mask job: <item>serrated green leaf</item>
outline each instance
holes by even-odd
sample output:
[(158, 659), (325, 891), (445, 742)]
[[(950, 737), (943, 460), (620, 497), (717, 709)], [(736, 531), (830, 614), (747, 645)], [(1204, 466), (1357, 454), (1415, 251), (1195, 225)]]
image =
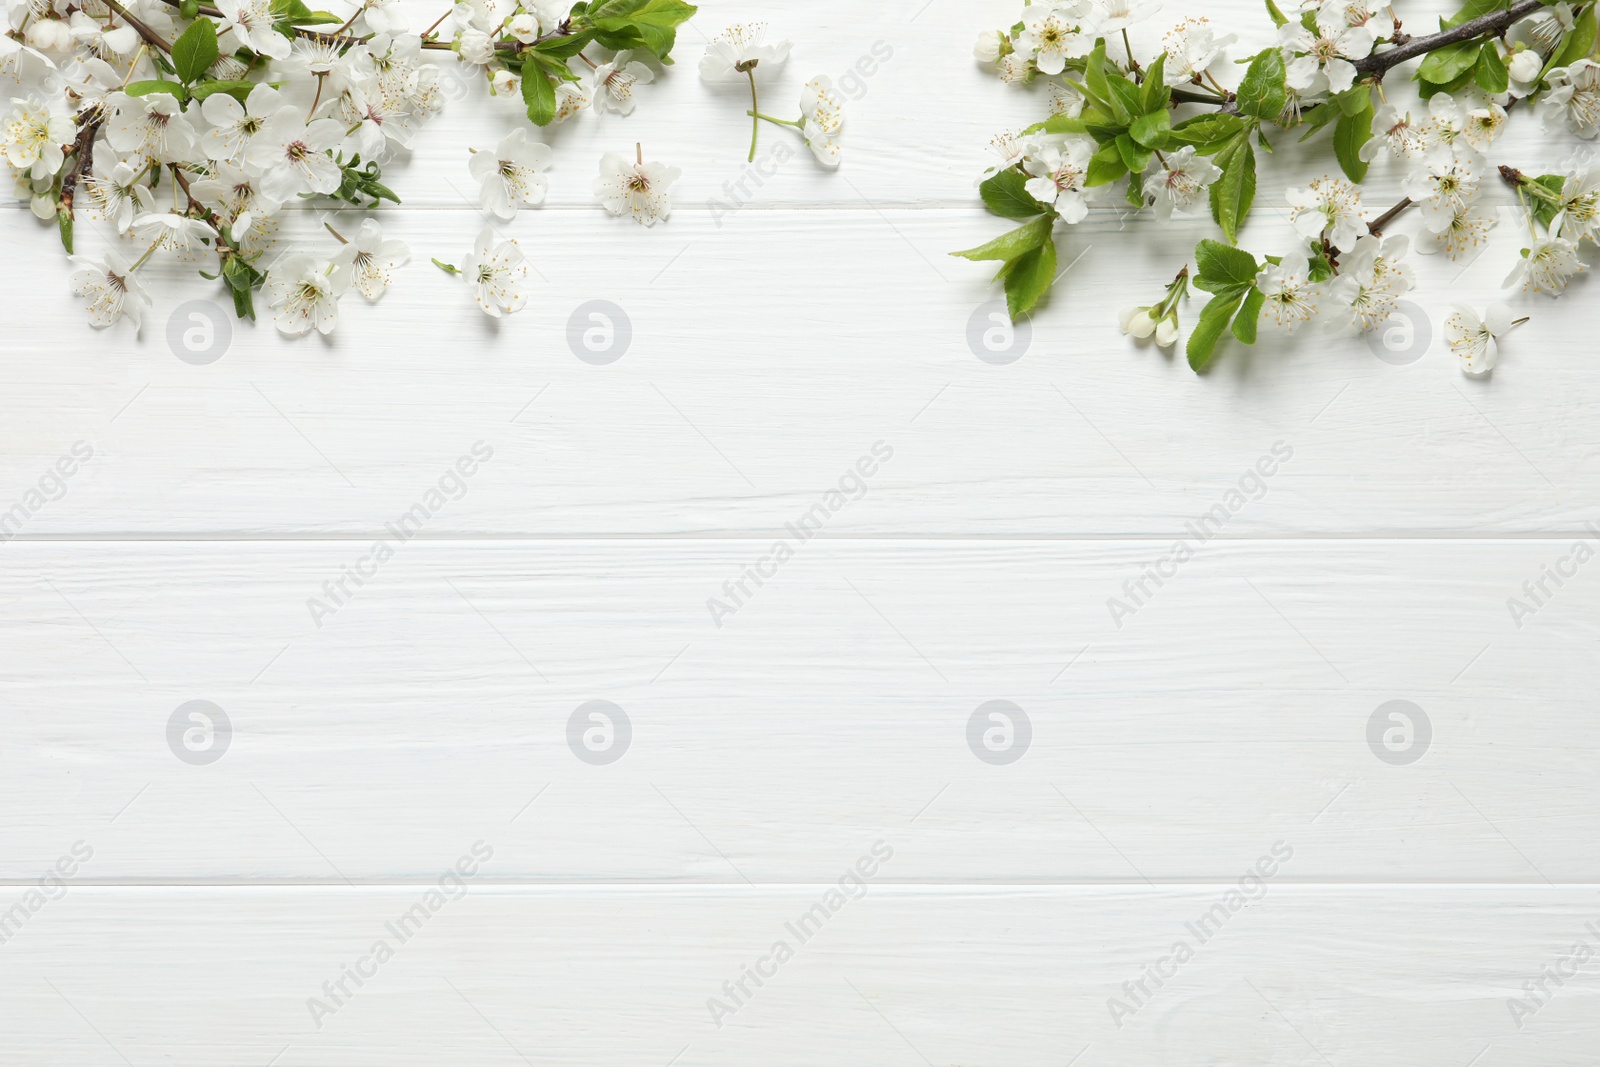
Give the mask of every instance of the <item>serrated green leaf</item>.
[(1207, 238), (1196, 246), (1196, 269), (1195, 286), (1201, 290), (1216, 293), (1253, 285), (1260, 268), (1256, 258), (1245, 250)]
[(1043, 215), (982, 245), (950, 254), (975, 261), (1011, 261), (1050, 240), (1054, 219), (1054, 215)]
[(556, 111), (555, 85), (549, 74), (542, 69), (531, 68), (525, 65), (521, 81), (522, 94), (529, 119), (537, 126), (545, 126), (553, 121)]
[(1476, 39), (1448, 44), (1429, 53), (1419, 66), (1416, 77), (1419, 81), (1433, 85), (1443, 85), (1453, 83), (1463, 75), (1469, 73), (1477, 62), (1480, 54), (1480, 46)]
[(219, 92), (231, 95), (242, 102), (256, 86), (257, 83), (241, 80), (209, 80), (200, 82), (190, 87), (190, 96), (196, 100), (202, 100)]
[(1265, 303), (1265, 297), (1258, 288), (1252, 287), (1248, 292), (1237, 315), (1232, 321), (1232, 332), (1235, 338), (1246, 345), (1256, 344), (1259, 315)]
[(74, 222), (72, 215), (58, 204), (57, 211), (58, 234), (65, 250), (70, 256), (73, 252)]
[(1095, 187), (1108, 184), (1117, 180), (1127, 173), (1128, 168), (1116, 140), (1102, 146), (1091, 159), (1084, 183), (1085, 187)]
[(1480, 58), (1475, 68), (1475, 78), (1479, 86), (1487, 93), (1498, 94), (1506, 92), (1509, 87), (1509, 70), (1497, 46), (1492, 40), (1484, 44), (1481, 50)]
[(1147, 114), (1159, 109), (1164, 110), (1168, 107), (1171, 97), (1171, 88), (1164, 84), (1164, 70), (1166, 55), (1164, 51), (1157, 54), (1156, 59), (1143, 74), (1141, 110)]
[(1275, 26), (1282, 27), (1288, 23), (1288, 19), (1273, 0), (1265, 0), (1266, 7), (1269, 15)]
[(1002, 217), (1015, 219), (1032, 218), (1049, 210), (1028, 193), (1025, 189), (1027, 178), (1015, 169), (1006, 169), (993, 175), (982, 183), (979, 188), (982, 199), (991, 212)]
[(1248, 129), (1237, 136), (1231, 146), (1218, 155), (1218, 164), (1222, 169), (1222, 174), (1210, 189), (1210, 201), (1214, 218), (1231, 244), (1237, 241), (1237, 232), (1249, 215), (1256, 189), (1256, 166), (1254, 150), (1250, 143)]
[(215, 26), (207, 17), (195, 20), (172, 44), (171, 59), (179, 77), (185, 83), (192, 83), (202, 78), (218, 57), (219, 53)]
[(1236, 104), (1240, 112), (1268, 121), (1277, 121), (1287, 103), (1286, 70), (1280, 50), (1274, 46), (1260, 53), (1250, 64), (1236, 94)]
[(165, 93), (176, 96), (180, 101), (187, 99), (188, 95), (181, 83), (159, 80), (142, 80), (133, 82), (124, 87), (123, 91), (131, 96), (142, 96), (154, 93)]
[(1441, 30), (1449, 30), (1481, 16), (1506, 9), (1506, 0), (1469, 0), (1452, 18), (1439, 20)]
[(1368, 170), (1368, 163), (1360, 157), (1361, 147), (1373, 137), (1372, 123), (1375, 116), (1371, 98), (1364, 90), (1365, 108), (1357, 113), (1342, 113), (1335, 129), (1334, 140), (1335, 155), (1343, 171), (1351, 181), (1358, 183), (1363, 182)]
[(1128, 134), (1119, 134), (1115, 142), (1119, 153), (1128, 171), (1134, 173), (1141, 173), (1148, 167), (1152, 154), (1150, 150), (1140, 145)]
[(1050, 289), (1056, 273), (1057, 257), (1053, 239), (1047, 236), (1043, 244), (1025, 253), (1012, 263), (1005, 275), (1004, 285), (1009, 313), (1014, 321), (1033, 308)]
[(1205, 371), (1214, 360), (1216, 345), (1245, 298), (1245, 290), (1236, 290), (1214, 296), (1202, 311), (1196, 326), (1190, 335), (1186, 348), (1189, 365), (1196, 373)]
[(1131, 124), (1129, 131), (1131, 138), (1144, 147), (1154, 149), (1162, 147), (1170, 130), (1170, 112), (1163, 106), (1161, 109), (1141, 115)]
[(1170, 130), (1167, 143), (1179, 146), (1191, 144), (1199, 155), (1213, 155), (1227, 145), (1245, 126), (1245, 119), (1229, 114), (1210, 114), (1195, 117), (1179, 123)]

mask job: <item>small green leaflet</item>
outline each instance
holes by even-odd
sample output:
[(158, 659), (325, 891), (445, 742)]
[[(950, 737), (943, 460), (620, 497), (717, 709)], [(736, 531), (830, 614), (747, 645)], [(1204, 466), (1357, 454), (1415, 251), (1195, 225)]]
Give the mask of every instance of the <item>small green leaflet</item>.
[(1358, 183), (1364, 181), (1369, 165), (1360, 155), (1361, 148), (1373, 137), (1374, 110), (1370, 94), (1363, 90), (1362, 108), (1353, 113), (1348, 110), (1342, 110), (1334, 135), (1335, 154), (1346, 176), (1352, 181)]
[(1238, 231), (1249, 214), (1256, 190), (1256, 161), (1251, 139), (1252, 127), (1245, 127), (1216, 155), (1215, 162), (1222, 170), (1222, 175), (1210, 188), (1210, 201), (1214, 218), (1230, 242), (1236, 242)]
[(1231, 323), (1235, 338), (1246, 344), (1253, 344), (1256, 338), (1257, 321), (1265, 300), (1255, 284), (1260, 266), (1253, 256), (1242, 250), (1216, 241), (1204, 240), (1196, 248), (1197, 275), (1194, 283), (1197, 289), (1213, 293), (1188, 341), (1186, 352), (1191, 368), (1198, 372), (1205, 371), (1213, 361), (1217, 344)]
[(1237, 92), (1237, 105), (1241, 113), (1269, 121), (1277, 121), (1288, 101), (1285, 66), (1280, 50), (1274, 46), (1257, 55), (1249, 66)]
[(1055, 277), (1057, 256), (1054, 240), (1047, 234), (1043, 244), (1025, 253), (1008, 264), (1004, 274), (1004, 284), (1009, 314), (1014, 321), (1033, 308), (1049, 290)]
[(1032, 218), (1050, 210), (1026, 192), (1026, 176), (1014, 169), (1009, 169), (998, 172), (984, 181), (979, 188), (982, 199), (991, 212), (1001, 217), (1017, 219)]
[(1038, 218), (975, 248), (951, 253), (952, 255), (976, 261), (1000, 260), (1011, 261), (1049, 240), (1054, 221), (1054, 215), (1046, 215)]
[(524, 65), (521, 88), (529, 119), (537, 126), (544, 127), (554, 120), (556, 110), (555, 86), (548, 74), (541, 68), (536, 68)]

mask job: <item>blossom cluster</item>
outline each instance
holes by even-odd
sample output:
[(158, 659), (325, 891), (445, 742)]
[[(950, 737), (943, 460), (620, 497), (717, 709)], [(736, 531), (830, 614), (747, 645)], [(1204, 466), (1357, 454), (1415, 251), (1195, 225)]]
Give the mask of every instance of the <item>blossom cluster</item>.
[[(1483, 251), (1501, 214), (1483, 195), (1499, 180), (1516, 189), (1529, 237), (1505, 286), (1558, 296), (1586, 266), (1581, 249), (1596, 244), (1600, 217), (1600, 167), (1580, 153), (1549, 173), (1530, 175), (1489, 160), (1515, 108), (1534, 111), (1553, 143), (1600, 135), (1600, 70), (1595, 2), (1470, 1), (1434, 35), (1415, 38), (1404, 31), (1393, 6), (1379, 0), (1305, 0), (1296, 7), (1265, 0), (1274, 40), (1253, 56), (1230, 58), (1238, 34), (1220, 34), (1204, 17), (1180, 19), (1143, 55), (1127, 32), (1156, 14), (1158, 0), (1031, 0), (1013, 27), (980, 33), (974, 56), (1009, 84), (1047, 86), (1047, 117), (1025, 131), (1001, 134), (990, 144), (999, 157), (980, 187), (991, 212), (1027, 223), (961, 257), (998, 261), (1013, 317), (1031, 310), (1055, 281), (1055, 224), (1074, 225), (1089, 217), (1089, 206), (1124, 182), (1121, 201), (1159, 217), (1209, 212), (1226, 241), (1202, 241), (1193, 277), (1186, 266), (1157, 303), (1123, 310), (1123, 331), (1170, 347), (1181, 337), (1178, 310), (1191, 284), (1213, 294), (1186, 346), (1194, 369), (1207, 368), (1224, 333), (1254, 344), (1259, 321), (1288, 332), (1318, 317), (1335, 331), (1380, 332), (1396, 319), (1402, 298), (1416, 283), (1410, 238), (1383, 233), (1407, 209), (1421, 216), (1414, 250), (1455, 259)], [(1279, 193), (1298, 242), (1283, 253), (1258, 259), (1235, 246), (1257, 195), (1257, 149), (1289, 131), (1332, 154), (1341, 172)], [(1499, 337), (1514, 323), (1502, 304), (1481, 313), (1460, 306), (1445, 322), (1446, 336), (1468, 374), (1483, 374), (1496, 364)], [(1399, 168), (1405, 200), (1382, 212), (1364, 204), (1361, 183), (1378, 164)], [(1383, 78), (1388, 71), (1415, 57), (1419, 99), (1408, 104)], [(1244, 71), (1230, 87), (1228, 70)]]
[[(11, 102), (0, 123), (0, 152), (13, 173), (16, 191), (41, 220), (55, 222), (74, 266), (71, 281), (95, 327), (129, 319), (137, 329), (152, 300), (137, 273), (156, 256), (197, 263), (202, 277), (223, 285), (240, 317), (254, 317), (259, 297), (284, 334), (327, 333), (337, 324), (339, 300), (352, 289), (376, 301), (410, 253), (370, 216), (328, 226), (322, 247), (279, 247), (281, 212), (302, 202), (364, 213), (400, 198), (385, 184), (384, 172), (463, 80), (482, 82), (491, 98), (511, 98), (536, 127), (566, 122), (588, 109), (628, 115), (671, 57), (677, 29), (697, 8), (675, 0), (456, 0), (430, 28), (412, 33), (395, 0), (362, 0), (345, 16), (310, 9), (300, 0), (89, 0), (8, 0), (6, 33), (0, 37), (0, 101)], [(474, 150), (466, 163), (486, 214), (503, 222), (544, 201), (553, 151), (520, 127), (493, 146)], [(649, 226), (668, 217), (677, 168), (646, 159), (639, 147), (600, 157), (592, 194), (604, 210)], [(460, 267), (434, 261), (467, 280), (479, 307), (494, 317), (524, 306), (527, 263), (516, 243), (489, 226)], [(700, 67), (706, 81), (754, 78), (781, 69), (792, 45), (764, 43), (765, 26), (735, 26), (711, 41)], [(844, 113), (826, 78), (816, 78), (802, 89), (799, 119), (758, 118), (796, 129), (824, 164), (838, 166)], [(101, 256), (73, 255), (75, 226), (84, 210), (109, 223), (111, 247)]]

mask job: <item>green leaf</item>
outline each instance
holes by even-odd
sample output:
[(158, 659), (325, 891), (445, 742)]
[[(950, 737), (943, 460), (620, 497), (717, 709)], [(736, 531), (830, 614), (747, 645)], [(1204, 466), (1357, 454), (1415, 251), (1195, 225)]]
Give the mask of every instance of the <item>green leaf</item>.
[(1416, 77), (1420, 81), (1434, 85), (1444, 85), (1452, 83), (1465, 74), (1469, 73), (1478, 60), (1480, 52), (1480, 44), (1475, 39), (1446, 45), (1428, 54), (1419, 66)]
[(1086, 86), (1093, 99), (1104, 104), (1112, 110), (1114, 118), (1125, 125), (1132, 117), (1121, 110), (1121, 102), (1113, 97), (1105, 70), (1106, 64), (1106, 48), (1104, 40), (1100, 39), (1088, 58), (1085, 67), (1085, 78)]
[(1256, 164), (1254, 150), (1250, 143), (1248, 128), (1237, 136), (1228, 148), (1217, 155), (1217, 164), (1222, 168), (1222, 175), (1210, 188), (1210, 199), (1213, 215), (1230, 243), (1236, 242), (1238, 231), (1246, 219), (1252, 206), (1256, 188)]
[(1190, 335), (1186, 349), (1188, 361), (1192, 369), (1199, 373), (1205, 371), (1214, 360), (1216, 346), (1245, 297), (1245, 290), (1235, 290), (1214, 296), (1202, 311), (1197, 325)]
[(1252, 287), (1246, 296), (1239, 312), (1232, 322), (1232, 332), (1235, 338), (1246, 345), (1256, 344), (1259, 315), (1265, 303), (1265, 297), (1258, 288)]
[(1128, 168), (1117, 142), (1114, 140), (1102, 146), (1091, 159), (1084, 183), (1086, 187), (1095, 187), (1108, 184), (1117, 180), (1127, 173)]
[(1145, 207), (1146, 203), (1145, 195), (1143, 190), (1144, 178), (1142, 173), (1129, 173), (1125, 199), (1128, 204), (1137, 209)]
[(529, 119), (537, 126), (545, 126), (553, 121), (556, 111), (555, 86), (549, 75), (541, 68), (537, 70), (524, 65), (521, 85), (523, 98), (526, 105)]
[(1171, 88), (1164, 84), (1164, 68), (1166, 55), (1164, 51), (1157, 54), (1156, 59), (1143, 74), (1143, 87), (1141, 101), (1141, 110), (1147, 114), (1158, 109), (1166, 110), (1171, 100)]
[(1497, 94), (1506, 92), (1509, 87), (1509, 70), (1495, 43), (1491, 39), (1482, 46), (1480, 58), (1475, 69), (1475, 77), (1478, 84), (1486, 93)]
[(569, 59), (581, 52), (593, 38), (594, 34), (590, 31), (585, 30), (538, 43), (531, 50), (537, 54), (560, 60)]
[(1452, 18), (1439, 20), (1441, 31), (1452, 29), (1474, 19), (1493, 12), (1506, 10), (1506, 0), (1469, 0)]
[(1142, 91), (1138, 85), (1113, 71), (1106, 76), (1112, 93), (1113, 111), (1120, 122), (1125, 125), (1131, 122), (1133, 118), (1142, 112)]
[(1557, 174), (1548, 174), (1532, 179), (1532, 183), (1553, 194), (1556, 199), (1550, 199), (1536, 194), (1527, 196), (1527, 202), (1536, 220), (1547, 229), (1561, 208), (1559, 200), (1565, 190), (1565, 176)]
[(1056, 273), (1057, 257), (1054, 241), (1047, 235), (1044, 243), (1025, 253), (1010, 264), (1005, 276), (1004, 286), (1010, 315), (1014, 321), (1033, 308), (1050, 289)]
[(64, 248), (70, 256), (73, 252), (74, 222), (72, 215), (58, 204), (57, 214), (58, 232)]
[(1269, 15), (1275, 26), (1282, 27), (1288, 23), (1288, 19), (1273, 0), (1265, 0), (1267, 10)]
[(192, 98), (196, 100), (202, 100), (217, 93), (226, 93), (243, 102), (252, 90), (256, 87), (257, 83), (241, 80), (207, 80), (191, 86), (189, 91)]
[(1254, 116), (1267, 121), (1277, 121), (1287, 103), (1286, 71), (1280, 50), (1274, 46), (1257, 55), (1249, 66), (1237, 92), (1237, 106), (1241, 113)]
[(123, 91), (131, 96), (142, 96), (154, 93), (165, 93), (176, 96), (180, 101), (188, 99), (188, 95), (181, 83), (159, 80), (142, 80), (133, 82), (126, 86)]
[(1035, 219), (984, 244), (971, 249), (950, 253), (953, 255), (975, 261), (999, 260), (1012, 261), (1050, 240), (1055, 217), (1053, 213)]
[(1029, 133), (1041, 131), (1052, 134), (1086, 134), (1090, 131), (1087, 124), (1082, 118), (1059, 114), (1023, 131)]
[(669, 57), (675, 42), (677, 28), (696, 13), (696, 7), (681, 0), (608, 0), (587, 12), (588, 21), (599, 37), (636, 37), (661, 60), (671, 62)]
[(1215, 293), (1253, 285), (1260, 268), (1258, 262), (1249, 252), (1215, 240), (1205, 239), (1196, 246), (1196, 288)]
[(187, 20), (191, 20), (198, 17), (199, 9), (199, 4), (198, 0), (181, 0), (178, 7), (180, 18)]
[(1365, 108), (1356, 114), (1341, 113), (1334, 135), (1334, 145), (1336, 157), (1343, 171), (1351, 181), (1358, 183), (1364, 181), (1368, 168), (1368, 163), (1360, 157), (1361, 147), (1374, 136), (1372, 128), (1374, 111), (1370, 95), (1363, 90)]
[(1178, 146), (1193, 145), (1199, 155), (1213, 155), (1227, 145), (1245, 126), (1245, 119), (1229, 114), (1209, 114), (1187, 119), (1171, 129), (1168, 138), (1169, 143)]
[(1154, 149), (1162, 147), (1170, 129), (1170, 112), (1163, 106), (1161, 109), (1144, 114), (1135, 119), (1130, 128), (1129, 133), (1132, 139), (1144, 147)]
[(200, 18), (192, 23), (172, 44), (171, 59), (179, 77), (186, 84), (200, 80), (219, 56), (218, 42), (214, 24), (208, 18)]
[(1148, 166), (1152, 155), (1151, 151), (1141, 146), (1129, 135), (1125, 133), (1117, 137), (1115, 144), (1123, 162), (1129, 172), (1134, 173), (1142, 173)]
[(991, 212), (1002, 217), (1015, 219), (1030, 218), (1048, 211), (1047, 207), (1028, 194), (1025, 188), (1027, 178), (1015, 169), (1006, 169), (995, 174), (983, 182), (979, 188), (982, 199)]

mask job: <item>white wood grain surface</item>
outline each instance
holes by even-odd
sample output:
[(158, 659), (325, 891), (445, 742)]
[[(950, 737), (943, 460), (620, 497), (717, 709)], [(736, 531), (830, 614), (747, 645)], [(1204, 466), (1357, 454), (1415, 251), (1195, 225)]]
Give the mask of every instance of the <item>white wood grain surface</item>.
[[(969, 61), (974, 32), (1015, 17), (1011, 3), (707, 3), (638, 110), (556, 130), (550, 203), (507, 224), (538, 270), (529, 311), (494, 327), (427, 258), (458, 259), (480, 226), (465, 159), (519, 123), (515, 108), (467, 84), (390, 175), (406, 203), (378, 215), (414, 254), (381, 304), (347, 300), (332, 339), (286, 342), (269, 325), (237, 325), (216, 363), (184, 363), (167, 342), (168, 314), (199, 292), (189, 267), (159, 266), (145, 336), (89, 331), (69, 294), (54, 235), (13, 204), (0, 210), (8, 385), (0, 433), (0, 515), (21, 504), (0, 545), (0, 1061), (29, 1067), (798, 1064), (1565, 1067), (1593, 1061), (1600, 940), (1596, 694), (1600, 686), (1600, 422), (1587, 288), (1558, 303), (1511, 298), (1533, 320), (1512, 337), (1492, 381), (1461, 379), (1439, 336), (1450, 300), (1491, 300), (1517, 255), (1512, 215), (1472, 263), (1421, 262), (1413, 354), (1315, 333), (1227, 354), (1207, 379), (1116, 332), (1115, 309), (1151, 298), (1212, 226), (1204, 219), (1161, 228), (1107, 204), (1064, 237), (1065, 279), (1014, 362), (980, 360), (967, 335), (993, 297), (984, 268), (948, 257), (1004, 226), (973, 205), (988, 136), (1039, 117), (1040, 97), (1004, 87)], [(781, 111), (807, 76), (851, 72), (846, 166), (827, 174), (768, 129), (761, 173), (745, 169), (745, 100), (701, 85), (694, 70), (702, 36), (755, 16), (799, 44), (769, 100)], [(649, 231), (604, 217), (587, 195), (597, 155), (634, 144), (684, 169), (671, 222)], [(1275, 190), (1329, 166), (1288, 143), (1269, 160), (1246, 243), (1264, 252), (1291, 239)], [(567, 342), (568, 318), (592, 299), (622, 307), (632, 336), (616, 362), (585, 362)], [(174, 712), (197, 699), (224, 709), (233, 733), (216, 763), (185, 763), (168, 744)], [(1015, 763), (985, 763), (968, 738), (979, 707), (1003, 699), (1026, 712), (1031, 735)], [(570, 721), (591, 700), (621, 708), (632, 734), (614, 763), (580, 759)], [(1170, 2), (1156, 25), (1204, 13), (1254, 51), (1272, 36), (1256, 1)], [(1397, 699), (1427, 718), (1415, 762), (1380, 758), (1370, 722)], [(1520, 115), (1495, 161), (1550, 167), (1569, 154)], [(285, 212), (286, 241), (318, 240), (322, 210)], [(1398, 171), (1375, 167), (1368, 204), (1398, 200)], [(796, 951), (757, 987), (748, 977), (782, 940)], [(1446, 5), (1416, 2), (1401, 12), (1415, 30)], [(789, 930), (821, 902), (821, 930)]]

